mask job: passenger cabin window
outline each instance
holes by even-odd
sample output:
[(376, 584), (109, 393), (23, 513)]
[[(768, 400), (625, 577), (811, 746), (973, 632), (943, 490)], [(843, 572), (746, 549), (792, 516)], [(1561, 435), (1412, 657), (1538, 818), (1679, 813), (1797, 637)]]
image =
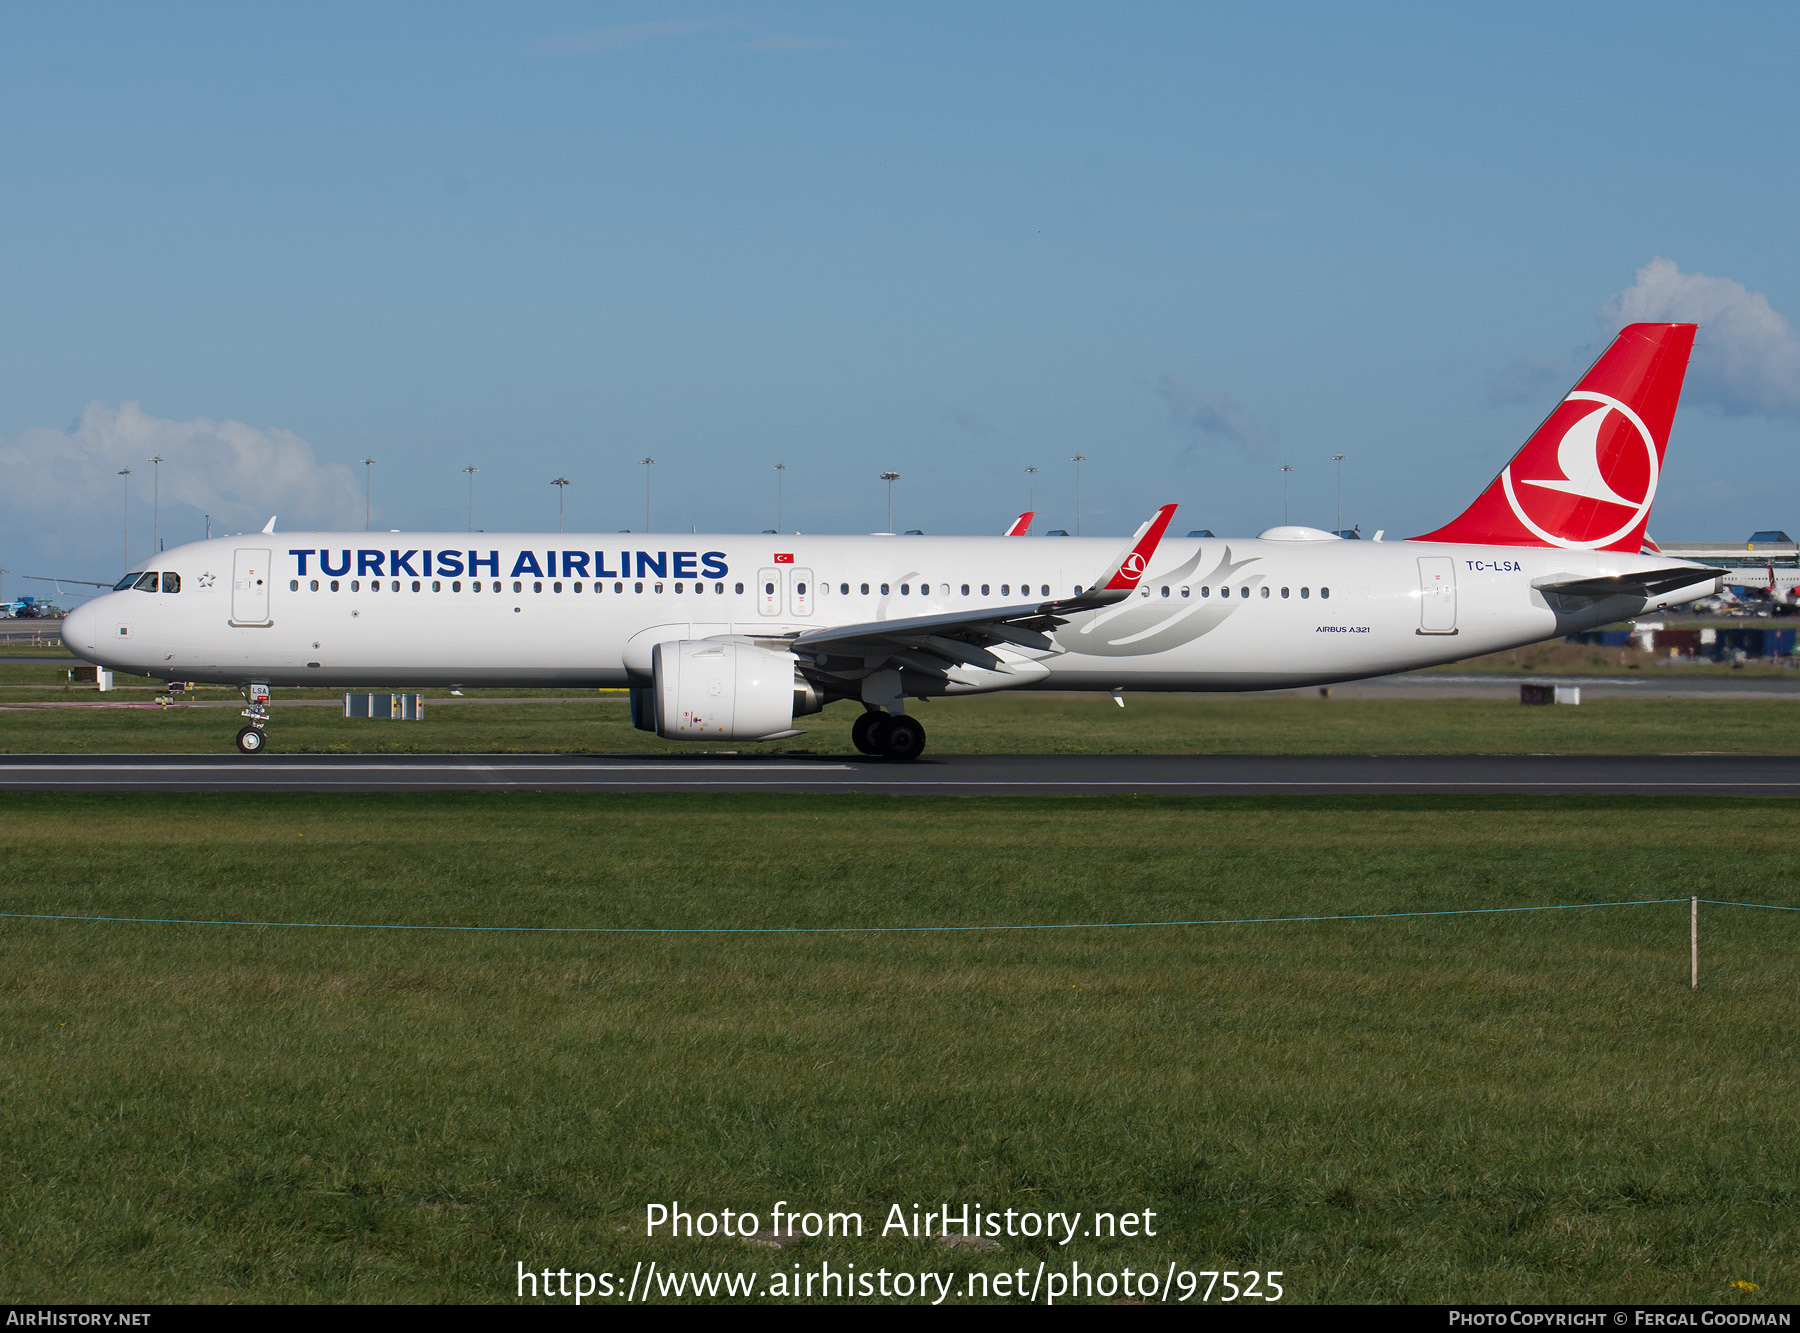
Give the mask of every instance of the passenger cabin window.
[(1328, 587), (1321, 587), (1320, 593), (1321, 599), (1329, 599), (1330, 591)]
[(319, 581), (316, 579), (310, 580), (310, 591), (317, 592), (320, 587)]
[(340, 581), (334, 578), (330, 583), (330, 590), (337, 593), (340, 589)]
[(870, 586), (867, 582), (860, 584), (861, 594), (867, 596), (870, 592)]
[(297, 591), (299, 587), (298, 580), (290, 580), (290, 591)]
[(889, 595), (890, 585), (886, 583), (882, 583), (880, 586), (880, 593), (884, 596)]
[(1281, 597), (1286, 600), (1290, 595), (1290, 589), (1285, 586), (1281, 588)]
[(1300, 590), (1300, 597), (1307, 600), (1310, 596), (1310, 591), (1308, 587), (1304, 586)]

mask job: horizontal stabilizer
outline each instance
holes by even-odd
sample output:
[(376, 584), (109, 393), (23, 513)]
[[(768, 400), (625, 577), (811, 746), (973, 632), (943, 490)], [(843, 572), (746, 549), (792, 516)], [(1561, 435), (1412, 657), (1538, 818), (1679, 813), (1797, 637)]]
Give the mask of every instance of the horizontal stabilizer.
[(1557, 575), (1533, 582), (1532, 586), (1540, 591), (1572, 596), (1596, 598), (1619, 595), (1653, 596), (1719, 578), (1717, 571), (1690, 565), (1640, 571), (1630, 574), (1596, 577), (1572, 575)]

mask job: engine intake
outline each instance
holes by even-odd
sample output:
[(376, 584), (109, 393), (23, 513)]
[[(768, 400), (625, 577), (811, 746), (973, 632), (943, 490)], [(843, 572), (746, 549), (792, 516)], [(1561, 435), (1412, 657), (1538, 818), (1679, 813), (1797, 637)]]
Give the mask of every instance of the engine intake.
[(816, 688), (799, 673), (791, 654), (746, 643), (715, 640), (679, 640), (655, 644), (651, 654), (654, 685), (631, 690), (633, 724), (671, 740), (768, 740), (791, 732), (794, 717), (820, 711), (825, 701)]

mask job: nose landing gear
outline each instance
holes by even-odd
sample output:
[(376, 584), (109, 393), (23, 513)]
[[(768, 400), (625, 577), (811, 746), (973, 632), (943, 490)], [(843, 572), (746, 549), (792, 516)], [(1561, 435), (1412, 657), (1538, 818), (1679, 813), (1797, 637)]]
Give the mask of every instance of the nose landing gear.
[(910, 761), (918, 758), (925, 748), (925, 730), (917, 720), (907, 716), (865, 711), (853, 724), (852, 740), (857, 749), (865, 754), (903, 761)]
[(263, 753), (267, 743), (266, 730), (270, 717), (268, 705), (269, 688), (266, 684), (252, 683), (245, 688), (244, 693), (248, 706), (239, 714), (250, 722), (237, 733), (236, 744), (241, 753), (250, 755)]

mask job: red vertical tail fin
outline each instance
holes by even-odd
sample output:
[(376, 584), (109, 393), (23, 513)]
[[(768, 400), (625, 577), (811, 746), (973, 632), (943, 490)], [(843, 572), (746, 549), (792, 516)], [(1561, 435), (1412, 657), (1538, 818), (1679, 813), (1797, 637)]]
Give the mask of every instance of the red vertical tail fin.
[(1638, 552), (1643, 548), (1648, 520), (1696, 330), (1695, 324), (1645, 324), (1627, 326), (1474, 503), (1447, 526), (1411, 540)]

